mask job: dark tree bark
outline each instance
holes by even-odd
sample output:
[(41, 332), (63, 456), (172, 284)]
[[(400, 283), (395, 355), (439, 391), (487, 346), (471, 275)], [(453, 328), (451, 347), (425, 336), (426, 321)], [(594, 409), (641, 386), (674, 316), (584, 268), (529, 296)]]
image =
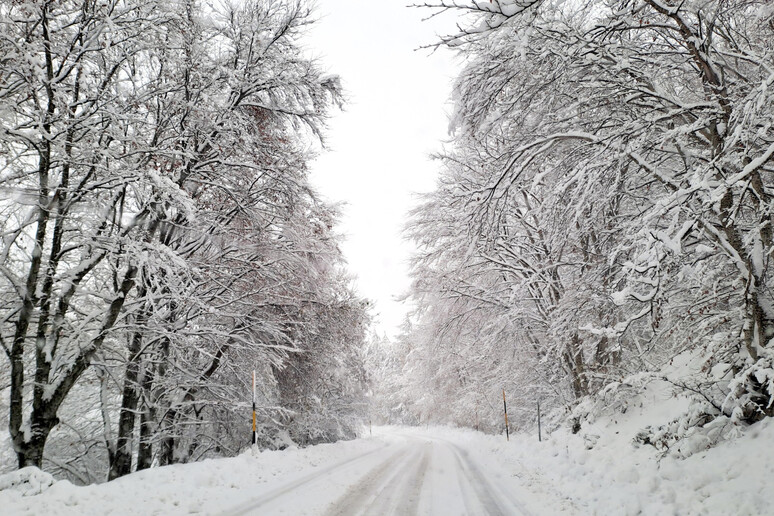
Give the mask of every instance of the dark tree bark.
[[(125, 274), (119, 289), (110, 305), (100, 331), (81, 352), (68, 372), (64, 373), (50, 394), (46, 393), (44, 387), (53, 387), (48, 383), (44, 386), (35, 386), (30, 423), (30, 435), (28, 439), (24, 438), (20, 426), (11, 429), (12, 436), (16, 436), (13, 443), (18, 459), (19, 467), (34, 466), (40, 468), (42, 464), (43, 453), (46, 441), (51, 431), (59, 422), (57, 411), (72, 388), (81, 376), (88, 368), (95, 353), (101, 346), (109, 331), (114, 325), (120, 313), (129, 292), (134, 286), (137, 268), (130, 266)], [(21, 424), (21, 413), (17, 419)]]
[[(118, 428), (118, 435), (116, 439), (115, 456), (110, 466), (108, 480), (112, 480), (121, 476), (131, 473), (132, 461), (132, 444), (134, 435), (139, 396), (140, 365), (142, 356), (143, 333), (138, 330), (133, 333), (129, 346), (127, 363), (124, 382)], [(147, 311), (143, 308), (137, 316), (135, 322), (138, 328), (142, 328), (147, 320)], [(138, 294), (139, 299), (143, 299), (148, 289), (143, 287)]]

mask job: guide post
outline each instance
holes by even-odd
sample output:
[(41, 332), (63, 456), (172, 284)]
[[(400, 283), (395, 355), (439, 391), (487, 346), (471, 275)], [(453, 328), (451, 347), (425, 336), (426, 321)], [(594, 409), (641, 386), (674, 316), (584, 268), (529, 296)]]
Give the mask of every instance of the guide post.
[(541, 421), (540, 402), (538, 398), (537, 405), (537, 418), (538, 426), (539, 442), (542, 442), (541, 429)]
[(255, 370), (253, 370), (252, 385), (252, 444), (255, 445), (257, 441), (256, 430), (256, 413), (255, 390)]
[(506, 436), (508, 442), (509, 440), (509, 428), (508, 423), (507, 408), (506, 401), (505, 392), (504, 388), (502, 392), (503, 394), (503, 398), (504, 412), (505, 422)]

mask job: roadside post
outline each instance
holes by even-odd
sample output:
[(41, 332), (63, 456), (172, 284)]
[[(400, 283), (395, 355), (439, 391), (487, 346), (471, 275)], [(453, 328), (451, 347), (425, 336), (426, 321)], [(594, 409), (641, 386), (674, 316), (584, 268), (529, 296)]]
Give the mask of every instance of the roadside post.
[(256, 404), (255, 397), (256, 391), (256, 378), (255, 370), (253, 370), (252, 383), (252, 444), (255, 445), (257, 441), (256, 428)]
[(503, 398), (504, 414), (505, 422), (506, 436), (508, 442), (509, 440), (509, 429), (507, 411), (506, 399), (505, 395), (505, 391), (504, 389), (502, 390)]
[(537, 414), (538, 430), (539, 442), (542, 442), (541, 427), (541, 421), (540, 402), (538, 398), (537, 403)]

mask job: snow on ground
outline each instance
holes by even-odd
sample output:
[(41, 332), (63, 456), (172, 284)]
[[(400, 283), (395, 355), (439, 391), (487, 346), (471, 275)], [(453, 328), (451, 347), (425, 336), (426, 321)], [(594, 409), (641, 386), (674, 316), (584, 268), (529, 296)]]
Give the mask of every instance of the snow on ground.
[[(38, 496), (24, 496), (25, 486), (0, 491), (1, 514), (26, 515), (78, 515), (131, 514), (135, 515), (200, 514), (220, 514), (227, 508), (248, 501), (264, 490), (301, 477), (306, 474), (380, 448), (384, 443), (378, 440), (361, 439), (353, 441), (319, 445), (302, 449), (292, 448), (280, 451), (246, 452), (235, 458), (208, 460), (196, 463), (169, 466), (142, 471), (104, 484), (82, 487), (73, 485), (67, 481), (59, 481)], [(0, 487), (5, 479), (14, 473), (0, 477)], [(314, 499), (307, 502), (314, 510)], [(36, 486), (42, 482), (35, 478)]]
[[(536, 435), (515, 434), (508, 443), (503, 436), (488, 436), (469, 430), (441, 428), (431, 430), (476, 452), (481, 463), (495, 465), (519, 479), (522, 489), (533, 499), (542, 499), (559, 505), (562, 513), (585, 515), (719, 515), (774, 515), (774, 421), (768, 420), (753, 426), (743, 436), (683, 460), (670, 457), (662, 457), (653, 448), (633, 445), (631, 438), (613, 438), (604, 440), (616, 431), (612, 427), (600, 436), (594, 448), (589, 450), (583, 432), (573, 436), (568, 430), (557, 431), (539, 443)], [(535, 514), (558, 514), (556, 507), (548, 506)], [(403, 429), (404, 432), (427, 432), (431, 429)]]
[[(490, 439), (485, 436), (444, 428), (422, 429), (399, 427), (376, 428), (372, 437), (333, 444), (271, 452), (247, 452), (238, 457), (146, 470), (103, 485), (79, 487), (63, 481), (50, 484), (45, 474), (35, 469), (1, 477), (0, 506), (9, 514), (95, 515), (100, 514), (169, 514), (344, 515), (429, 514), (442, 516), (540, 514), (549, 506), (551, 515), (564, 512), (560, 496), (549, 500), (521, 487), (521, 481), (496, 460), (481, 460), (477, 448)], [(32, 481), (27, 485), (19, 481), (31, 473)]]
[(504, 436), (485, 436), (469, 430), (440, 430), (444, 435), (477, 450), (481, 461), (497, 463), (521, 479), (523, 488), (537, 495), (566, 497), (565, 507), (569, 513), (589, 515), (774, 515), (774, 421), (770, 418), (750, 426), (735, 426), (728, 421), (730, 439), (710, 447), (706, 435), (694, 428), (685, 432), (685, 438), (673, 444), (670, 454), (649, 444), (635, 443), (635, 436), (647, 427), (666, 424), (691, 410), (690, 399), (658, 377), (685, 378), (701, 359), (687, 354), (678, 357), (657, 376), (621, 400), (621, 396), (606, 410), (597, 410), (598, 416), (584, 419), (580, 431), (573, 435), (569, 423), (539, 441), (536, 433), (511, 435), (511, 442), (505, 442)]
[(664, 455), (652, 446), (632, 443), (634, 435), (646, 425), (665, 421), (687, 408), (687, 401), (675, 396), (664, 383), (652, 382), (640, 396), (632, 397), (625, 413), (617, 410), (584, 425), (576, 435), (568, 429), (558, 429), (538, 443), (536, 434), (515, 434), (508, 443), (503, 436), (488, 436), (471, 430), (442, 427), (374, 427), (374, 435), (353, 441), (280, 451), (248, 451), (237, 457), (147, 470), (106, 484), (78, 488), (65, 481), (54, 482), (37, 469), (0, 476), (0, 506), (3, 514), (136, 514), (258, 514), (262, 515), (437, 514), (447, 516), (458, 514), (703, 515), (774, 515), (774, 422), (768, 420), (739, 431), (739, 437), (682, 459)]

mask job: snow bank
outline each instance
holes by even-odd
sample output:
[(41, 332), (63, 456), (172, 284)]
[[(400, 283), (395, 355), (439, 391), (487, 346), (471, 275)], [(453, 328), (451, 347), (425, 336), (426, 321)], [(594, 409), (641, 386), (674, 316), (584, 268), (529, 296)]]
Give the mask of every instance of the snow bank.
[(35, 467), (26, 467), (0, 476), (0, 497), (4, 492), (11, 493), (23, 497), (40, 494), (54, 484), (55, 480), (53, 476)]
[[(384, 445), (378, 440), (356, 440), (331, 444), (323, 444), (302, 449), (292, 448), (280, 451), (247, 451), (237, 457), (227, 459), (207, 460), (197, 463), (169, 466), (141, 471), (104, 484), (81, 487), (65, 481), (54, 482), (50, 475), (33, 468), (34, 472), (28, 473), (23, 470), (0, 477), (0, 482), (10, 483), (24, 471), (23, 477), (32, 479), (30, 487), (0, 490), (0, 513), (11, 515), (76, 515), (133, 514), (137, 515), (200, 514), (219, 514), (226, 508), (240, 504), (254, 497), (257, 489), (278, 480), (285, 481), (324, 465), (358, 455)], [(39, 494), (32, 496), (35, 485), (43, 486), (50, 478), (49, 489), (40, 489)]]
[(722, 443), (716, 447), (683, 459), (662, 455), (653, 446), (635, 446), (631, 432), (615, 431), (617, 424), (599, 425), (592, 430), (600, 433), (593, 448), (588, 450), (588, 430), (574, 436), (565, 430), (553, 434), (545, 443), (528, 442), (526, 436), (520, 436), (505, 454), (516, 466), (525, 465), (541, 475), (540, 482), (549, 478), (569, 496), (585, 507), (584, 514), (678, 514), (682, 515), (699, 514), (771, 514), (772, 510), (769, 494), (774, 486), (774, 465), (772, 453), (774, 446), (774, 425), (765, 420), (736, 440)]

